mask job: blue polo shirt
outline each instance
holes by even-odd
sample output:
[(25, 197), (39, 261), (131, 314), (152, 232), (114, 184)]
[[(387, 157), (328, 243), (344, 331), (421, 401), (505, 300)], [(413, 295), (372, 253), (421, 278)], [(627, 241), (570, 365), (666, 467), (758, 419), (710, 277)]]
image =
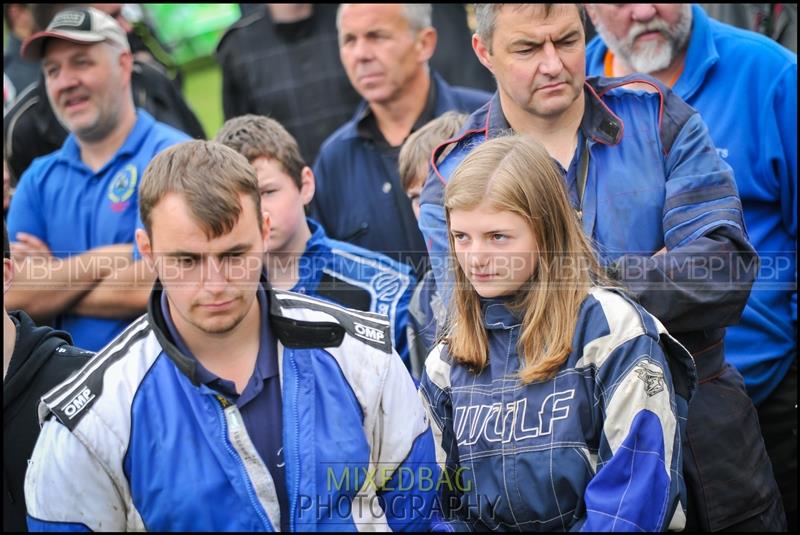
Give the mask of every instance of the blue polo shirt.
[[(257, 296), (261, 317), (260, 343), (255, 368), (251, 377), (241, 393), (237, 393), (234, 382), (219, 377), (208, 370), (198, 361), (196, 371), (198, 380), (212, 389), (220, 393), (236, 404), (242, 416), (247, 432), (260, 456), (273, 478), (281, 511), (281, 531), (289, 531), (289, 504), (285, 481), (285, 464), (283, 456), (282, 429), (282, 395), (278, 365), (277, 342), (269, 327), (268, 310), (269, 305), (263, 287), (259, 287)], [(167, 293), (163, 292), (161, 298), (161, 306), (164, 320), (171, 338), (181, 353), (190, 358), (195, 358), (176, 329), (172, 320), (167, 300)]]
[[(83, 163), (78, 143), (73, 133), (69, 135), (60, 149), (53, 153), (36, 159), (22, 176), (12, 200), (7, 219), (9, 239), (14, 241), (18, 232), (30, 233), (47, 243), (55, 257), (64, 258), (101, 246), (133, 242), (138, 218), (138, 187), (145, 168), (155, 155), (170, 146), (190, 139), (186, 134), (157, 121), (145, 111), (138, 109), (136, 123), (118, 152), (96, 173)], [(96, 352), (118, 334), (130, 323), (129, 319), (107, 319), (66, 313), (57, 317), (54, 326), (71, 333), (75, 345)]]

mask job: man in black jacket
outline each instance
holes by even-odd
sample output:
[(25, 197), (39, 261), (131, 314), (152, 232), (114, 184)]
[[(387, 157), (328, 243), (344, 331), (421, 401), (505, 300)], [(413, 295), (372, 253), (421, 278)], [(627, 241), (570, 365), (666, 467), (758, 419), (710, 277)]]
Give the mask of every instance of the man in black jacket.
[(304, 160), (310, 162), (315, 159), (321, 144), (333, 131), (354, 113), (360, 98), (349, 82), (339, 59), (335, 18), (337, 6), (322, 4), (258, 4), (251, 15), (241, 19), (228, 29), (218, 44), (217, 57), (222, 73), (222, 104), (226, 120), (246, 114), (264, 115), (273, 118), (283, 125), (297, 141)]
[[(68, 333), (47, 327), (38, 327), (24, 311), (7, 312), (3, 305), (3, 343), (4, 347), (3, 368), (4, 423), (3, 436), (3, 531), (26, 531), (26, 511), (23, 488), (25, 472), (40, 430), (37, 409), (40, 398), (87, 362), (93, 353), (72, 347), (72, 339)], [(8, 235), (4, 225), (4, 294), (9, 290), (13, 276), (13, 264), (10, 255)]]

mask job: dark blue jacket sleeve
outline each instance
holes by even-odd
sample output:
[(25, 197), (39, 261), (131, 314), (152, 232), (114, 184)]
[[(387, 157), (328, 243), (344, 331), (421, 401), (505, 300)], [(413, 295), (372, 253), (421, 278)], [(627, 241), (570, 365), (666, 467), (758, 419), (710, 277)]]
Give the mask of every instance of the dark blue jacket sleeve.
[(615, 273), (646, 309), (660, 319), (670, 332), (685, 332), (724, 327), (737, 321), (746, 302), (758, 268), (757, 254), (748, 240), (743, 219), (741, 204), (731, 168), (720, 159), (700, 115), (694, 112), (682, 126), (666, 158), (665, 167), (667, 178), (663, 220), (664, 240), (666, 251), (651, 257), (628, 255), (621, 258), (614, 268)]
[(666, 531), (679, 507), (676, 527), (682, 527), (683, 509), (679, 502), (684, 491), (682, 475), (681, 428), (687, 408), (680, 412), (676, 403), (670, 370), (665, 352), (658, 339), (647, 335), (641, 335), (623, 343), (608, 356), (604, 365), (598, 369), (595, 397), (599, 402), (595, 416), (602, 426), (600, 435), (596, 472), (583, 493), (587, 515), (571, 527), (571, 531)]

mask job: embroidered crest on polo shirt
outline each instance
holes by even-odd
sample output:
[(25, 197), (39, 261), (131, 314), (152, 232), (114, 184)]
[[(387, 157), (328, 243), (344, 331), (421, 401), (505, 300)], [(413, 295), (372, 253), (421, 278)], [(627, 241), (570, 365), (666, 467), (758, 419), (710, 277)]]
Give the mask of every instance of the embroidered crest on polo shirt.
[(129, 200), (136, 190), (137, 182), (137, 168), (132, 164), (128, 164), (113, 177), (109, 186), (108, 197), (111, 202), (111, 209), (115, 212), (120, 212), (126, 209), (130, 203)]

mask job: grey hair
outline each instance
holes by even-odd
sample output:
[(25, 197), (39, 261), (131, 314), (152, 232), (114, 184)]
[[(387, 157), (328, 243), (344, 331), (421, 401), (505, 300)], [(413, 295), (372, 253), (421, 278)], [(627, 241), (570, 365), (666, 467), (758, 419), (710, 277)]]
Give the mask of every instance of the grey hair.
[(476, 22), (476, 32), (487, 49), (491, 52), (491, 44), (496, 22), (497, 13), (504, 4), (486, 3), (475, 3), (474, 7)]
[(406, 19), (409, 25), (414, 32), (418, 32), (424, 29), (432, 26), (432, 4), (403, 4)]
[[(432, 4), (399, 4), (403, 6), (403, 14), (412, 32), (416, 34), (424, 29), (432, 26)], [(337, 32), (339, 32), (341, 27), (341, 11), (346, 4), (340, 4), (337, 10), (336, 21)]]
[[(479, 37), (484, 45), (491, 54), (492, 51), (492, 39), (496, 24), (497, 14), (505, 4), (501, 3), (475, 3), (474, 7), (476, 23), (476, 33)], [(585, 9), (583, 4), (575, 4), (578, 9), (584, 31), (586, 27), (585, 16)], [(537, 4), (545, 7), (545, 17), (549, 17), (551, 9), (554, 4)], [(511, 4), (517, 7), (524, 7), (528, 4)]]

